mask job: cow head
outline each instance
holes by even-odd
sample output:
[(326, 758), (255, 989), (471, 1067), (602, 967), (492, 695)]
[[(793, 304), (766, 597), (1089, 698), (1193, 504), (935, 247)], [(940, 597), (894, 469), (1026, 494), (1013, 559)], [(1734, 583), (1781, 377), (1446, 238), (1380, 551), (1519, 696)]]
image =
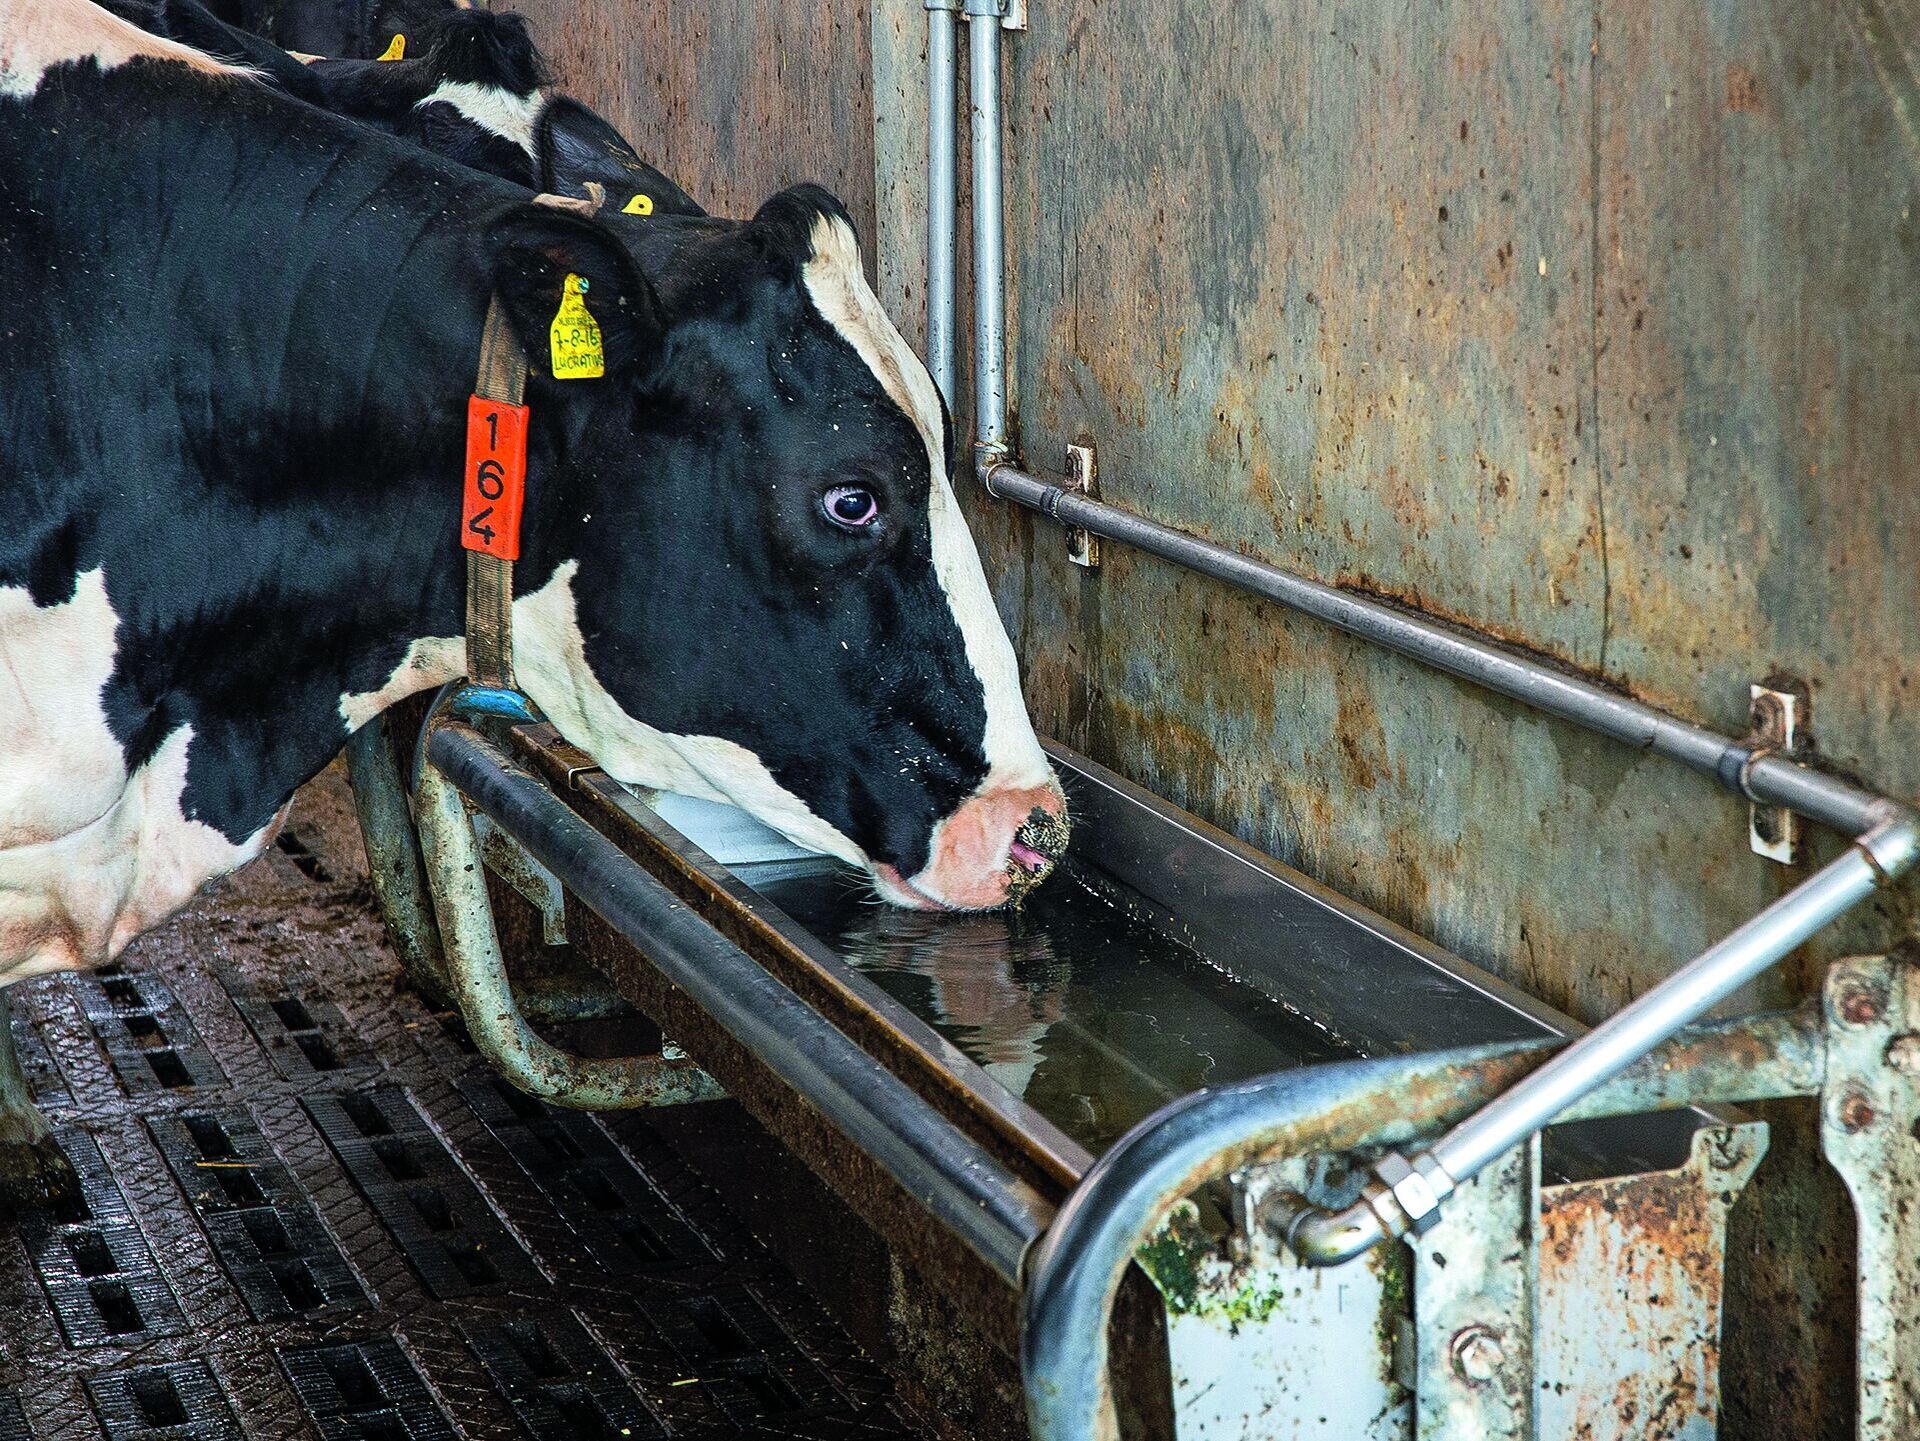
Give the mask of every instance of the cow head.
[[(845, 208), (818, 187), (779, 193), (751, 220), (585, 218), (534, 204), (503, 218), (487, 242), (493, 282), (530, 355), (529, 399), (536, 426), (522, 598), (516, 605), (520, 682), (560, 728), (621, 780), (735, 802), (799, 844), (863, 866), (887, 901), (923, 909), (985, 909), (1008, 903), (1046, 874), (1066, 845), (1065, 800), (1023, 708), (1015, 658), (951, 487), (949, 427), (936, 388), (869, 288)], [(549, 334), (569, 275), (586, 280), (585, 302), (604, 336), (605, 375), (589, 381), (551, 378)]]

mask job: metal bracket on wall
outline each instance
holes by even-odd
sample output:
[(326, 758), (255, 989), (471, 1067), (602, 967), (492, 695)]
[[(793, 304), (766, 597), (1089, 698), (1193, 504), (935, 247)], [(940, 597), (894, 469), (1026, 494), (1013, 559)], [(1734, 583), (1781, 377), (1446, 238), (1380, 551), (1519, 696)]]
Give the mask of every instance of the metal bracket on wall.
[[(1066, 447), (1067, 489), (1093, 500), (1100, 499), (1096, 448), (1091, 438), (1084, 437)], [(1069, 526), (1067, 533), (1068, 558), (1072, 563), (1096, 571), (1101, 565), (1100, 543), (1097, 537), (1084, 528)]]
[[(1750, 684), (1750, 743), (1756, 755), (1792, 757), (1801, 749), (1808, 720), (1810, 693), (1804, 683), (1776, 680), (1768, 684)], [(1757, 801), (1749, 794), (1749, 841), (1752, 852), (1782, 864), (1792, 864), (1797, 859), (1803, 831), (1801, 819), (1790, 809)]]
[(970, 20), (976, 18), (998, 18), (1002, 30), (1023, 31), (1027, 29), (1027, 0), (965, 0), (964, 12)]

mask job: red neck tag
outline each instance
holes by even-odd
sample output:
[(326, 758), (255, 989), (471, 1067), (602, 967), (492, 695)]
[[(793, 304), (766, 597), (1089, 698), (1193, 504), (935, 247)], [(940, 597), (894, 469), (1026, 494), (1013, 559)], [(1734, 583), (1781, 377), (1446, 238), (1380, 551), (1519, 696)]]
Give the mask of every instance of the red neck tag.
[(491, 400), (475, 395), (469, 399), (461, 540), (463, 547), (507, 561), (517, 560), (525, 491), (526, 443), (529, 411), (526, 406)]

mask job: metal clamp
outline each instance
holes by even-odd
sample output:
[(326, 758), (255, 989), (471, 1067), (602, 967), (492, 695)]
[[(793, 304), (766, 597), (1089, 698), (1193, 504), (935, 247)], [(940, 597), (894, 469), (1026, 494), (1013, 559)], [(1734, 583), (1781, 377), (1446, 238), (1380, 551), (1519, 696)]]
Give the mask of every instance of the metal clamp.
[(1769, 803), (1754, 793), (1751, 781), (1755, 766), (1770, 756), (1794, 757), (1802, 747), (1810, 696), (1806, 687), (1796, 682), (1789, 689), (1779, 683), (1750, 685), (1751, 751), (1740, 766), (1739, 785), (1749, 802), (1749, 842), (1752, 852), (1782, 864), (1793, 864), (1800, 850), (1803, 828), (1799, 815), (1787, 807)]
[[(1091, 500), (1099, 500), (1097, 453), (1091, 437), (1083, 437), (1066, 447), (1067, 489)], [(1073, 563), (1090, 570), (1098, 569), (1101, 564), (1100, 541), (1091, 532), (1081, 527), (1069, 525), (1067, 541), (1068, 558)]]
[(1001, 29), (1023, 32), (1027, 27), (1027, 0), (964, 0), (964, 13), (970, 21), (976, 19), (997, 19)]

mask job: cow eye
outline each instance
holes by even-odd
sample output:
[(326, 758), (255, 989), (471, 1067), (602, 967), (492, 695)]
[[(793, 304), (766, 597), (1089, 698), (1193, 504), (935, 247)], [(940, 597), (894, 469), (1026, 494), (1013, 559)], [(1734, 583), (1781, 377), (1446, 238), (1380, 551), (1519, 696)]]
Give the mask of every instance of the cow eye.
[(878, 522), (880, 511), (878, 499), (872, 491), (864, 487), (843, 485), (830, 488), (822, 498), (821, 507), (827, 519), (840, 528), (851, 531), (860, 531)]

